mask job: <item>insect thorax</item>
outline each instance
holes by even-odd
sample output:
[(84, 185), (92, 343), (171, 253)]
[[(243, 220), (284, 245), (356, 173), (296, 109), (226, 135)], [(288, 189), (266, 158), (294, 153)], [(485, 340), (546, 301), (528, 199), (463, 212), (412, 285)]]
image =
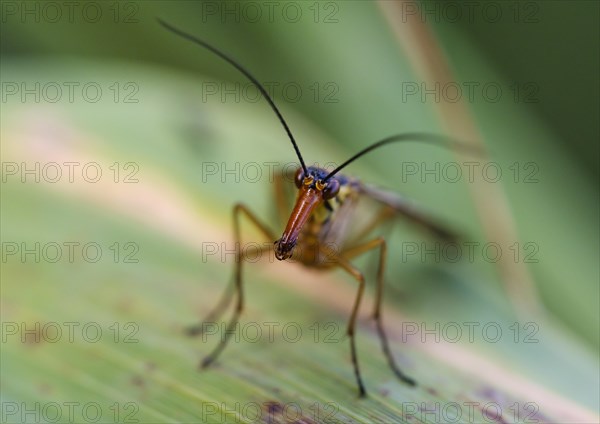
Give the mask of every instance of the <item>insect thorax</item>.
[[(348, 213), (351, 212), (352, 206), (358, 195), (359, 181), (341, 175), (334, 176), (340, 182), (340, 188), (338, 193), (335, 197), (324, 202), (316, 208), (311, 217), (304, 226), (300, 234), (294, 257), (308, 266), (315, 266), (319, 267), (326, 266), (331, 260), (332, 253), (338, 253), (341, 247), (342, 237), (344, 233), (343, 229), (348, 221)], [(325, 170), (310, 167), (308, 172), (316, 170), (316, 177), (320, 174), (327, 175)], [(333, 248), (333, 252), (326, 250)]]

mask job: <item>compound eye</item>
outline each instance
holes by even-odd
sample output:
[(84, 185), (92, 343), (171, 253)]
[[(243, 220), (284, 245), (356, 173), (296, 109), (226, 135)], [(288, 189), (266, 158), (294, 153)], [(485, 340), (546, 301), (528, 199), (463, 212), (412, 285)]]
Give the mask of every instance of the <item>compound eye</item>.
[(304, 178), (304, 172), (302, 168), (303, 167), (299, 167), (295, 173), (294, 180), (295, 184), (298, 189), (302, 187)]
[(327, 181), (327, 185), (323, 191), (323, 196), (324, 200), (328, 200), (334, 197), (339, 193), (340, 185), (339, 181), (335, 179), (334, 179)]

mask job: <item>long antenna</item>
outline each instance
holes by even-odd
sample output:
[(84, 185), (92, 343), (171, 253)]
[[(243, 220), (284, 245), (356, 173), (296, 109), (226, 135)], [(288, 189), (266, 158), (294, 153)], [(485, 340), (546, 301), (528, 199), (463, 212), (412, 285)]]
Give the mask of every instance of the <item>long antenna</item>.
[(179, 29), (172, 26), (166, 22), (159, 18), (157, 18), (159, 23), (168, 30), (184, 38), (209, 50), (229, 63), (247, 77), (259, 90), (276, 114), (288, 135), (300, 162), (301, 165), (306, 175), (308, 175), (308, 171), (296, 142), (285, 120), (273, 101), (263, 86), (252, 74), (236, 61), (215, 47), (200, 39)]
[(345, 167), (357, 159), (373, 150), (393, 142), (412, 141), (432, 142), (438, 144), (442, 144), (472, 153), (481, 153), (480, 149), (458, 142), (451, 138), (435, 134), (421, 133), (402, 133), (385, 138), (363, 149), (347, 160), (327, 175), (323, 180), (323, 183), (327, 181)]

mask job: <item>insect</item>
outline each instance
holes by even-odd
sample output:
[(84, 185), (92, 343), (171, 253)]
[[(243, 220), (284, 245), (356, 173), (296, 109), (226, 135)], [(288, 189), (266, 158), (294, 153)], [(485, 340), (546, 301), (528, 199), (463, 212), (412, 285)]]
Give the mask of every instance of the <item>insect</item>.
[[(331, 171), (306, 165), (296, 141), (288, 125), (274, 102), (260, 82), (239, 63), (212, 45), (159, 19), (159, 23), (169, 31), (210, 51), (232, 65), (253, 83), (264, 97), (286, 131), (300, 163), (294, 178), (297, 191), (295, 203), (281, 237), (277, 239), (274, 232), (244, 204), (236, 204), (233, 210), (234, 234), (236, 245), (236, 262), (233, 282), (228, 287), (219, 303), (203, 322), (211, 321), (219, 317), (235, 297), (235, 311), (228, 325), (225, 335), (213, 351), (201, 361), (200, 367), (205, 368), (215, 361), (226, 346), (244, 309), (244, 294), (242, 272), (244, 257), (240, 248), (241, 233), (240, 218), (244, 216), (270, 241), (275, 240), (272, 248), (278, 260), (286, 260), (292, 257), (305, 266), (321, 269), (342, 268), (356, 280), (358, 287), (347, 328), (350, 344), (351, 359), (360, 397), (366, 396), (366, 391), (361, 374), (356, 349), (356, 321), (366, 282), (364, 275), (350, 260), (370, 251), (378, 251), (375, 303), (372, 316), (375, 322), (383, 353), (391, 369), (400, 380), (410, 386), (415, 386), (416, 382), (399, 368), (391, 353), (382, 320), (382, 305), (387, 246), (384, 238), (378, 237), (369, 240), (365, 237), (379, 225), (400, 216), (415, 224), (440, 239), (449, 241), (457, 239), (457, 235), (424, 213), (411, 202), (395, 194), (364, 184), (360, 180), (339, 174), (345, 167), (364, 155), (389, 143), (412, 141), (440, 143), (470, 150), (470, 147), (443, 136), (423, 133), (406, 133), (390, 136), (366, 147)], [(352, 238), (348, 238), (348, 227), (358, 225), (351, 219), (358, 200), (366, 197), (380, 205), (380, 211)], [(279, 176), (275, 182), (277, 203), (280, 210), (284, 210), (283, 178)], [(188, 335), (198, 335), (203, 332), (203, 323), (188, 328)], [(272, 247), (260, 247), (250, 254), (264, 253)]]

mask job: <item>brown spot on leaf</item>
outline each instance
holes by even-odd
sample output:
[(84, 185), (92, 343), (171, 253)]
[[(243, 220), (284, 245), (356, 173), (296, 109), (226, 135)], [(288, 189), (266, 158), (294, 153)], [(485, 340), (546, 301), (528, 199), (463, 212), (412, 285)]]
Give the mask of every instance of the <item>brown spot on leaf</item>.
[(439, 393), (436, 389), (432, 388), (426, 388), (427, 393), (431, 394), (433, 396), (439, 396)]
[[(46, 335), (44, 329), (40, 322), (35, 322), (33, 325), (29, 324), (24, 324), (21, 328), (21, 335), (20, 339), (23, 344), (33, 347), (34, 346), (39, 345), (46, 341)], [(52, 339), (56, 338), (54, 331), (52, 334), (48, 336)]]
[(287, 407), (287, 405), (277, 401), (269, 400), (264, 402), (263, 405), (264, 412), (262, 415), (263, 422), (267, 424), (286, 424), (290, 423), (297, 424), (316, 424), (316, 421), (304, 415), (296, 403), (293, 407)]
[(49, 395), (53, 393), (53, 391), (52, 386), (46, 383), (41, 383), (39, 386), (39, 390), (41, 394), (45, 395)]
[(139, 375), (134, 375), (131, 379), (131, 383), (135, 386), (140, 387), (144, 387), (145, 385), (145, 380)]
[(487, 421), (492, 420), (500, 424), (509, 424), (504, 419), (501, 414), (498, 414), (495, 409), (485, 408), (479, 408), (481, 411), (483, 416)]

